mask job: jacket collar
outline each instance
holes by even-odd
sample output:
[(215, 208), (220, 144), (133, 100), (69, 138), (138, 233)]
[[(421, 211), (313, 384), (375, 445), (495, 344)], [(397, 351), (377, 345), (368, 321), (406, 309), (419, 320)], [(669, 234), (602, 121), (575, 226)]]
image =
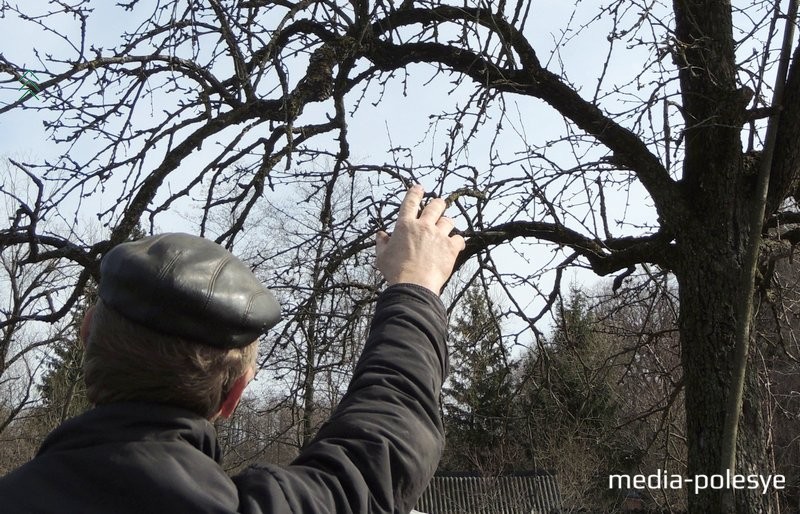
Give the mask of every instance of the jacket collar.
[(178, 441), (182, 440), (199, 450), (219, 463), (222, 457), (214, 426), (206, 419), (190, 411), (174, 407), (151, 403), (122, 402), (98, 406), (64, 423), (48, 435), (39, 450), (38, 455), (111, 443), (121, 443), (147, 440)]

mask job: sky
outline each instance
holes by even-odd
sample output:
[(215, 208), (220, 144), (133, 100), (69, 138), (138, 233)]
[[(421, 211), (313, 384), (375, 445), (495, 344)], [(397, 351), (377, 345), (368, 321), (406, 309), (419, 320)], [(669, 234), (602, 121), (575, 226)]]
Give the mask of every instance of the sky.
[[(420, 66), (412, 70), (408, 94), (404, 95), (399, 79), (389, 83), (383, 100), (376, 106), (364, 101), (349, 125), (353, 161), (391, 162), (387, 149), (391, 146), (417, 146), (418, 160), (424, 161), (442, 145), (439, 132), (425, 136), (429, 121), (427, 115), (445, 105), (452, 105), (459, 97), (451, 94), (448, 80), (441, 77), (430, 83), (431, 70)], [(586, 32), (576, 35), (578, 29), (593, 17), (594, 9), (574, 13), (571, 3), (558, 0), (537, 1), (533, 3), (527, 30), (543, 63), (555, 72), (562, 67), (569, 79), (585, 97), (591, 97), (599, 72), (607, 65), (607, 81), (625, 83), (636, 71), (628, 61), (614, 60), (606, 65), (604, 52), (598, 50), (598, 41), (604, 41), (603, 31), (608, 29), (608, 22), (602, 19)], [(0, 154), (32, 161), (56, 158), (62, 150), (49, 137), (43, 126), (42, 114), (31, 108), (22, 108), (0, 115)], [(22, 67), (37, 66), (36, 53), (75, 56), (68, 43), (33, 25), (8, 18), (0, 19), (0, 33), (4, 34), (3, 56)], [(563, 133), (564, 121), (553, 109), (540, 102), (512, 96), (507, 97), (513, 114), (506, 121), (530, 141), (541, 142)], [(640, 234), (642, 225), (653, 224), (655, 218), (644, 191), (635, 185), (606, 192), (612, 220), (624, 218), (628, 225), (612, 227), (615, 235)], [(142, 19), (135, 13), (120, 17), (112, 2), (94, 3), (96, 10), (87, 25), (88, 38), (93, 46), (108, 48), (118, 43), (119, 34), (125, 30), (134, 30)], [(83, 206), (78, 222), (82, 232), (90, 231), (100, 238), (93, 214), (112, 206), (117, 195), (96, 193)], [(187, 230), (187, 219), (192, 216), (191, 208), (186, 205), (158, 218), (158, 229), (164, 231)], [(574, 270), (563, 283), (594, 284), (598, 279), (590, 271)], [(553, 248), (525, 249), (533, 263), (549, 260)], [(204, 160), (200, 152), (184, 161), (184, 179)], [(521, 139), (508, 138), (503, 144), (506, 151), (524, 153), (526, 148)], [(62, 26), (49, 27), (57, 31), (78, 34), (76, 21), (62, 16)], [(19, 97), (19, 91), (4, 88), (0, 90), (0, 108)], [(496, 253), (500, 261), (511, 263), (519, 261), (509, 247)], [(484, 160), (482, 145), (472, 146), (470, 158), (478, 162)], [(44, 98), (29, 98), (25, 106), (48, 101)], [(607, 108), (624, 107), (616, 101), (607, 103)], [(51, 5), (41, 2), (29, 4), (44, 9)], [(483, 134), (483, 145), (488, 148), (489, 134)], [(145, 119), (150, 114), (145, 110), (136, 115)], [(638, 51), (634, 47), (628, 53), (636, 56)], [(578, 196), (574, 202), (583, 202), (585, 198)], [(159, 105), (149, 107), (159, 113)], [(91, 140), (83, 143), (91, 148)]]

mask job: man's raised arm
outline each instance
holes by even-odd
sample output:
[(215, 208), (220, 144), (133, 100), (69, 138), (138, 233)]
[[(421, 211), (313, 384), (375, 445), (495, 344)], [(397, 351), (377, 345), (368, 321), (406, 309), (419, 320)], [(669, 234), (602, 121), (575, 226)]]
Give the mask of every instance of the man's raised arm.
[(452, 272), (456, 256), (465, 247), (462, 236), (451, 236), (453, 221), (443, 216), (445, 201), (433, 199), (417, 217), (423, 194), (421, 186), (414, 186), (408, 192), (401, 205), (396, 228), (392, 235), (379, 231), (377, 242), (377, 265), (389, 285), (379, 298), (369, 336), (347, 392), (329, 420), (322, 426), (315, 438), (289, 467), (255, 466), (234, 478), (240, 497), (240, 512), (345, 513), (351, 512), (368, 513), (393, 512), (407, 514), (417, 501), (436, 469), (445, 442), (439, 407), (441, 385), (447, 372), (446, 313), (438, 294)]

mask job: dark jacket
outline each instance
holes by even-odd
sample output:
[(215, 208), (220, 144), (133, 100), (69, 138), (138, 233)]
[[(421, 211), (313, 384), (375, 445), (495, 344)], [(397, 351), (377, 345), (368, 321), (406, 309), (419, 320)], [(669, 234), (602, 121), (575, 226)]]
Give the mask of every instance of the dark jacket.
[(437, 467), (444, 441), (438, 401), (441, 384), (447, 370), (446, 315), (440, 300), (427, 289), (403, 284), (389, 288), (379, 298), (370, 334), (350, 385), (339, 406), (314, 439), (289, 466), (258, 465), (230, 478), (222, 471), (215, 429), (208, 421), (185, 410), (151, 404), (117, 403), (98, 407), (63, 424), (48, 436), (35, 459), (0, 480), (0, 513), (134, 513), (153, 512), (178, 513), (231, 512), (254, 513), (409, 513)]

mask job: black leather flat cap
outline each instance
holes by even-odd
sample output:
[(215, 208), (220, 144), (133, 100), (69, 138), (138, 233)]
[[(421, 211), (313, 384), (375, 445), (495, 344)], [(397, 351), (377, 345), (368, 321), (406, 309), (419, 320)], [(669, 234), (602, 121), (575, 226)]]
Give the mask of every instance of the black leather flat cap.
[(280, 320), (280, 307), (273, 293), (266, 289), (246, 265), (218, 244), (204, 238), (182, 233), (166, 233), (115, 246), (102, 260), (99, 294), (104, 303), (130, 320), (162, 333), (224, 349), (245, 347)]

